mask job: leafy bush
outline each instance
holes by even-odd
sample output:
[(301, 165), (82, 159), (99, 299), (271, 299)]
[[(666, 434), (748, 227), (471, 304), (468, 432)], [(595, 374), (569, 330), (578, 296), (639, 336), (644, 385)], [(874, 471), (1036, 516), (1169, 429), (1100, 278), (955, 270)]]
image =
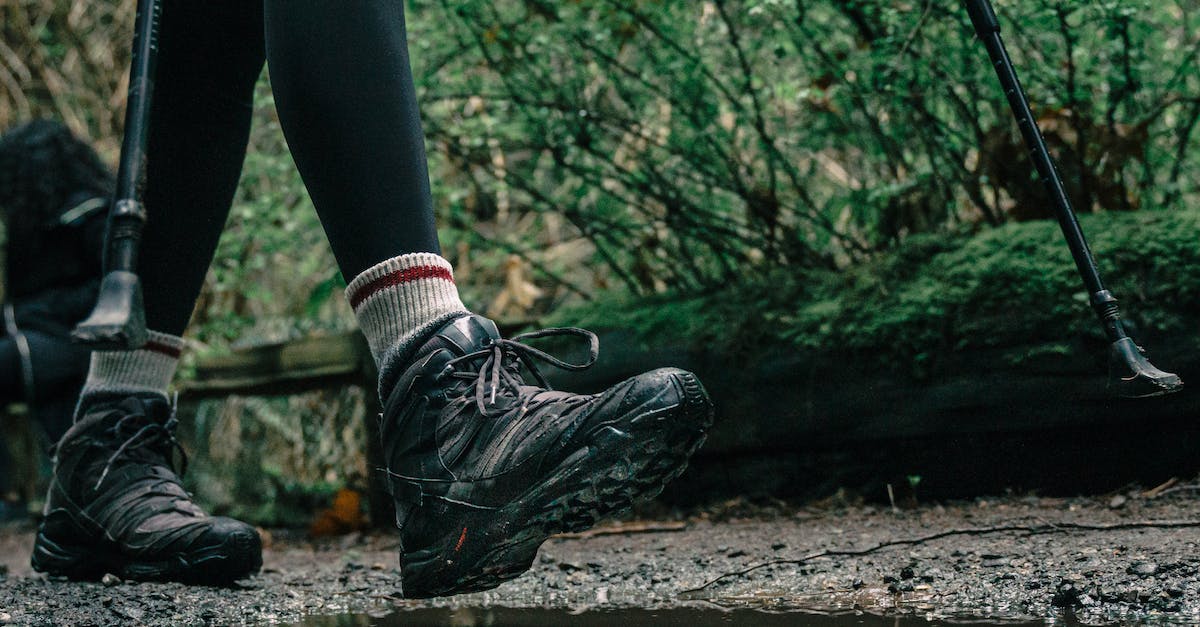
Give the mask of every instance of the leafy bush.
[[(765, 281), (785, 267), (789, 273), (846, 272), (919, 233), (962, 232), (1046, 215), (1047, 207), (984, 55), (957, 0), (885, 3), (858, 0), (710, 0), (703, 2), (492, 0), (409, 0), (409, 29), (445, 249), (457, 265), (469, 303), (480, 309), (506, 291), (524, 293), (513, 316), (529, 315), (618, 286), (635, 294), (700, 293), (731, 283)], [(997, 8), (1042, 124), (1080, 210), (1177, 209), (1197, 200), (1199, 163), (1195, 129), (1200, 116), (1200, 16), (1188, 0), (1111, 2), (997, 0)], [(242, 188), (197, 314), (193, 337), (220, 347), (239, 335), (269, 339), (352, 324), (338, 296), (341, 281), (280, 134), (264, 82)], [(61, 117), (115, 161), (134, 1), (75, 4), (64, 0), (20, 0), (0, 7), (5, 48), (0, 55), (0, 128), (37, 115)]]
[[(911, 238), (893, 253), (845, 272), (792, 273), (780, 271), (762, 283), (733, 286), (702, 295), (617, 298), (557, 311), (552, 322), (575, 322), (602, 328), (634, 329), (646, 342), (665, 343), (735, 355), (782, 342), (827, 355), (850, 352), (875, 364), (896, 363), (903, 369), (953, 351), (1102, 338), (1057, 225), (1049, 220), (1005, 225), (973, 236), (952, 237), (929, 235)], [(1112, 290), (1122, 299), (1124, 316), (1145, 332), (1159, 335), (1191, 332), (1200, 316), (1200, 211), (1158, 212), (1085, 216), (1083, 222)]]
[[(585, 241), (594, 252), (587, 268), (556, 273), (581, 285), (619, 283), (632, 293), (699, 292), (734, 281), (763, 280), (783, 266), (794, 272), (840, 269), (867, 262), (912, 234), (976, 228), (1050, 215), (993, 73), (958, 0), (891, 3), (856, 1), (713, 0), (702, 3), (598, 0), (557, 3), (538, 0), (413, 1), (412, 19), (429, 135), (450, 188), (479, 190), (460, 195), (442, 190), (443, 210), (452, 224), (470, 226), (507, 212), (534, 229), (498, 229), (505, 241), (539, 261), (548, 257), (547, 224), (561, 225), (557, 238)], [(1040, 0), (997, 2), (1016, 59), (1076, 204), (1082, 211), (1180, 207), (1197, 197), (1195, 126), (1200, 115), (1199, 18), (1188, 2), (1088, 2)]]

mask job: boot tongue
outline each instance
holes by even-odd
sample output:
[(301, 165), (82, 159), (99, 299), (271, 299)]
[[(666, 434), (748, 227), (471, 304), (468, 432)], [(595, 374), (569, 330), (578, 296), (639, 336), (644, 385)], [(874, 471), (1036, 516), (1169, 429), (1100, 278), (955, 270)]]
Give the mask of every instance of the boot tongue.
[[(64, 437), (62, 442), (68, 442), (75, 433), (86, 433), (93, 446), (108, 452), (115, 452), (129, 439), (134, 437), (147, 426), (156, 425), (165, 427), (171, 416), (170, 404), (162, 397), (128, 397), (113, 405), (92, 408)], [(170, 443), (163, 441), (127, 448), (123, 455), (149, 461), (166, 463), (170, 455)], [(150, 431), (139, 436), (145, 438), (160, 435)]]
[(441, 329), (430, 341), (422, 352), (432, 349), (446, 349), (456, 356), (460, 356), (479, 351), (489, 345), (495, 340), (500, 338), (500, 334), (494, 322), (479, 315), (471, 315), (458, 318)]

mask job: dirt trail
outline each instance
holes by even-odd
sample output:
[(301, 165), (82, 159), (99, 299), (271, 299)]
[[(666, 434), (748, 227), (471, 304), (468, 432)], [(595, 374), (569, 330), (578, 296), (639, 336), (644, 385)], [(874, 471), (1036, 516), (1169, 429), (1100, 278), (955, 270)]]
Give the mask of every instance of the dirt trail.
[[(44, 625), (129, 623), (159, 625), (295, 622), (305, 615), (387, 611), (395, 606), (494, 606), (581, 609), (593, 607), (665, 607), (714, 603), (729, 607), (807, 608), (832, 610), (858, 608), (872, 612), (1000, 618), (1052, 617), (1069, 610), (1088, 623), (1162, 616), (1184, 622), (1200, 622), (1200, 492), (1185, 489), (1151, 499), (1139, 493), (1091, 499), (1007, 498), (922, 507), (899, 512), (877, 507), (767, 508), (724, 508), (676, 522), (624, 523), (604, 533), (553, 539), (544, 546), (532, 573), (491, 592), (420, 603), (401, 600), (394, 535), (355, 535), (315, 543), (288, 531), (271, 533), (263, 573), (232, 589), (188, 587), (176, 584), (80, 583), (50, 580), (28, 570), (31, 529), (0, 529), (0, 569), (8, 569), (0, 588), (0, 623)], [(1017, 526), (1024, 530), (955, 534), (914, 544), (888, 546), (864, 555), (820, 557), (801, 564), (781, 563), (727, 579), (688, 594), (719, 576), (768, 561), (795, 559), (821, 551), (848, 552), (954, 530), (977, 530)], [(1139, 526), (1094, 530), (1066, 528), (1062, 525), (1116, 526), (1169, 521), (1188, 523), (1173, 527)]]

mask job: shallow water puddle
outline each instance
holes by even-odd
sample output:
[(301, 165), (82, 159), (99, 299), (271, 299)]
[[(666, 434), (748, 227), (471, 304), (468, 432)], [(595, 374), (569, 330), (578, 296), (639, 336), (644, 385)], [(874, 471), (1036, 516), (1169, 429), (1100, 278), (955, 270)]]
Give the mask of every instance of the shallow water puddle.
[(775, 612), (748, 609), (726, 610), (718, 608), (630, 609), (595, 609), (575, 613), (559, 609), (498, 608), (438, 608), (404, 609), (385, 615), (351, 614), (309, 617), (297, 624), (304, 627), (398, 627), (404, 625), (423, 625), (453, 627), (530, 627), (556, 626), (564, 624), (603, 627), (618, 625), (622, 627), (657, 626), (706, 627), (737, 625), (748, 625), (768, 627), (800, 625), (819, 627), (909, 627), (938, 625), (1011, 626), (1046, 624), (1042, 622), (991, 621), (984, 619), (929, 620), (919, 616), (880, 616), (854, 613), (824, 614), (797, 611)]

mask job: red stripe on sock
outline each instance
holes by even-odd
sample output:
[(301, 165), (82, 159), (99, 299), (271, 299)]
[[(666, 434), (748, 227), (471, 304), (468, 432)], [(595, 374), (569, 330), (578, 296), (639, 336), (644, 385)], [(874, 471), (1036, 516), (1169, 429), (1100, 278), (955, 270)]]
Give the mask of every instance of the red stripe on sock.
[(453, 282), (453, 277), (451, 271), (445, 267), (426, 265), (422, 265), (395, 271), (377, 278), (365, 284), (350, 296), (350, 304), (352, 308), (356, 308), (370, 297), (385, 289), (425, 279), (440, 279)]
[(173, 346), (153, 341), (147, 341), (142, 347), (142, 349), (161, 354), (177, 359), (181, 356), (182, 350)]

